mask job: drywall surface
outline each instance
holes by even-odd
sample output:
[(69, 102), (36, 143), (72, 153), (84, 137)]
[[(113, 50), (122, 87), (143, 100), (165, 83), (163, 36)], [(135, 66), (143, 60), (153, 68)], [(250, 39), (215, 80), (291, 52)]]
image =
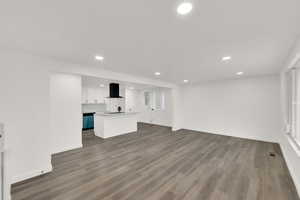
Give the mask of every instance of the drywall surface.
[(183, 128), (212, 133), (267, 141), (277, 142), (282, 126), (280, 106), (280, 85), (279, 76), (265, 76), (260, 77), (232, 80), (210, 82), (186, 87), (183, 88), (183, 117), (184, 115)]
[(82, 124), (81, 101), (81, 76), (76, 75), (54, 73), (50, 75), (50, 128), (53, 141), (52, 149), (52, 153), (56, 153), (68, 150), (82, 147), (82, 138), (81, 134)]
[(140, 90), (130, 89), (125, 89), (125, 98), (126, 112), (139, 112), (141, 111), (140, 108), (142, 104), (142, 102), (140, 98), (141, 92)]
[(0, 121), (4, 123), (6, 132), (5, 151), (5, 199), (9, 199), (9, 188), (11, 183), (23, 180), (42, 173), (42, 171), (46, 172), (52, 170), (51, 161), (51, 139), (49, 120), (49, 74), (47, 68), (40, 59), (29, 56), (18, 55), (0, 52), (0, 89), (1, 93), (0, 102)]

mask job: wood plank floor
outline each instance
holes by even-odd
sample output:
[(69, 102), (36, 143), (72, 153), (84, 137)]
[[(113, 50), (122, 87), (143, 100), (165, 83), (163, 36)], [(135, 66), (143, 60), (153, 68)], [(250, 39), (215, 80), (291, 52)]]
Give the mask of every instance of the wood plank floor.
[[(143, 124), (139, 124), (139, 129), (137, 133), (133, 133), (104, 140), (100, 139), (89, 133), (83, 137), (84, 148), (61, 153), (53, 156), (54, 172), (16, 184), (12, 188), (12, 200), (146, 200), (284, 200), (298, 200), (295, 187), (282, 156), (280, 148), (277, 144), (256, 141), (183, 130), (174, 133), (168, 128)], [(270, 152), (275, 152), (275, 157), (269, 156)]]

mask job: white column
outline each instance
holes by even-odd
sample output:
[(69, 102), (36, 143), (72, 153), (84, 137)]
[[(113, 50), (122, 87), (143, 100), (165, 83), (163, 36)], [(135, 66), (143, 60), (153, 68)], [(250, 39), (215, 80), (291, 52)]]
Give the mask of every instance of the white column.
[(183, 103), (183, 99), (182, 88), (180, 87), (176, 87), (172, 89), (173, 109), (172, 130), (175, 131), (179, 130), (179, 129), (183, 128), (183, 109), (182, 111)]

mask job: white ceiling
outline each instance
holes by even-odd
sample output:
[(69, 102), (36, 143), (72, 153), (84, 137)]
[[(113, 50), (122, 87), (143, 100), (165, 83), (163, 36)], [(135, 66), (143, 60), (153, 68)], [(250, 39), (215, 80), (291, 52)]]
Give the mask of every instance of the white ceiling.
[[(19, 49), (33, 53), (69, 62), (89, 65), (114, 71), (121, 72), (178, 83), (187, 78), (193, 82), (208, 80), (234, 78), (237, 71), (244, 71), (246, 76), (277, 73), (282, 66), (290, 48), (300, 30), (300, 0), (228, 0), (224, 1), (216, 0), (193, 0), (194, 8), (191, 14), (183, 17), (176, 14), (176, 10), (179, 0), (128, 0), (124, 1), (116, 0), (89, 0), (85, 1), (67, 0), (23, 0), (2, 0), (0, 8), (0, 46)], [(95, 62), (93, 58), (94, 54), (102, 54), (105, 58), (103, 63)], [(233, 60), (225, 63), (221, 61), (221, 57), (231, 55)], [(154, 78), (154, 71), (160, 71), (162, 75)]]

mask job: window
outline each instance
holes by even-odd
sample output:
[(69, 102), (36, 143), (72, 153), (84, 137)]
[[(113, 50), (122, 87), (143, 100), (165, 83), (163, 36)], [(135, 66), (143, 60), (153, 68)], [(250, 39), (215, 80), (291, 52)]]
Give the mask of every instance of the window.
[(285, 76), (286, 94), (286, 131), (289, 136), (296, 146), (300, 149), (300, 69), (295, 68), (297, 69), (290, 69), (290, 70), (286, 72)]
[(146, 105), (149, 108), (156, 110), (164, 110), (165, 108), (165, 95), (163, 91), (161, 90), (155, 90), (151, 91), (148, 91), (144, 92), (145, 107)]

